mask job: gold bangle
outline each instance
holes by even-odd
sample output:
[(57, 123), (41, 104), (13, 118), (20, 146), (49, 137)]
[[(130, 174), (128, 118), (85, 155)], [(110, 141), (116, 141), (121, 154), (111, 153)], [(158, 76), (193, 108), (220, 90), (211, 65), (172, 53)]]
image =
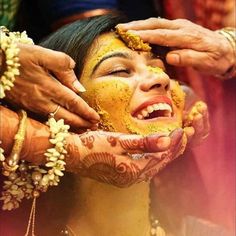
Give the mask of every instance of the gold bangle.
[[(17, 163), (15, 164), (20, 166), (11, 172), (10, 171), (7, 177), (7, 181), (4, 181), (2, 196), (0, 200), (3, 200), (2, 210), (11, 210), (19, 207), (19, 205), (23, 198), (29, 199), (30, 198), (35, 198), (39, 196), (41, 192), (46, 192), (49, 186), (56, 186), (60, 181), (60, 177), (64, 175), (65, 166), (66, 164), (64, 160), (66, 153), (67, 155), (66, 146), (66, 138), (69, 134), (68, 135), (69, 126), (64, 124), (64, 120), (62, 119), (57, 121), (52, 117), (50, 117), (47, 123), (49, 127), (50, 133), (50, 142), (55, 147), (47, 149), (44, 155), (46, 156), (46, 162), (45, 167), (35, 165), (27, 163), (22, 159), (19, 164)], [(18, 152), (20, 150), (17, 148)]]
[(15, 141), (14, 142), (12, 150), (10, 154), (2, 164), (3, 168), (3, 175), (8, 176), (9, 176), (11, 172), (15, 172), (19, 166), (18, 163), (20, 159), (20, 154), (22, 149), (26, 131), (27, 119), (27, 114), (24, 110), (20, 110), (19, 115), (20, 119), (19, 126), (18, 130), (14, 138)]
[[(235, 58), (236, 58), (236, 30), (235, 28), (227, 27), (219, 30), (217, 30), (217, 32), (225, 37), (228, 41), (232, 47)], [(227, 70), (225, 74), (216, 77), (222, 78), (220, 79), (226, 80), (232, 78), (236, 76), (236, 62), (234, 65)]]

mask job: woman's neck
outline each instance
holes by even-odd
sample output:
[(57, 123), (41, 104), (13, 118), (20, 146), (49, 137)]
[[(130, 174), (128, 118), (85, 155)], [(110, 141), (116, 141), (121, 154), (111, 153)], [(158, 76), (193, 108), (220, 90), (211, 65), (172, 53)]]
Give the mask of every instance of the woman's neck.
[(72, 210), (71, 216), (68, 221), (68, 225), (74, 232), (75, 236), (91, 236), (95, 235), (110, 236), (110, 235), (117, 236), (135, 236), (140, 235), (145, 236), (149, 236), (149, 231), (150, 227), (149, 220), (149, 183), (143, 182), (127, 188), (120, 188), (105, 184), (86, 178), (81, 178), (76, 184), (76, 190), (74, 193), (77, 197), (75, 206)]

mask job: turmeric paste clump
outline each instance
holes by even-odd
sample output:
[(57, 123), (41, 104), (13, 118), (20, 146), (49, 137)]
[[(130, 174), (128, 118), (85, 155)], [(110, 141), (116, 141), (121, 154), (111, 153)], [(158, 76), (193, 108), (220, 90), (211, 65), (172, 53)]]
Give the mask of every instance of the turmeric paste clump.
[(144, 43), (142, 39), (138, 36), (126, 31), (124, 31), (118, 28), (116, 28), (116, 32), (126, 44), (127, 46), (133, 50), (145, 51), (147, 52), (151, 51), (151, 48), (149, 44), (148, 43)]

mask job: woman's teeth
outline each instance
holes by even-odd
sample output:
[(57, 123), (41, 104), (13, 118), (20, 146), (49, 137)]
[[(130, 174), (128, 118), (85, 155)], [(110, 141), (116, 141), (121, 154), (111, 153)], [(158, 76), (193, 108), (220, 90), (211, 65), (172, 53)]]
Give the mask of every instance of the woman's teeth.
[(159, 103), (151, 105), (150, 105), (140, 111), (136, 116), (137, 119), (141, 120), (149, 118), (150, 119), (160, 117), (171, 117), (172, 111), (172, 109), (170, 105), (166, 103)]

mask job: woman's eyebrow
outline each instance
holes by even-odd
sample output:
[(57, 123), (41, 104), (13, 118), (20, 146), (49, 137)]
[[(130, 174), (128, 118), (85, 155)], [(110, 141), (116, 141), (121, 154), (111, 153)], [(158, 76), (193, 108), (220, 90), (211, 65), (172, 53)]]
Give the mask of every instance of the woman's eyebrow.
[(108, 59), (115, 57), (123, 58), (128, 59), (132, 59), (131, 55), (127, 54), (129, 53), (116, 52), (105, 56), (99, 61), (98, 62), (94, 67), (92, 73), (93, 75), (97, 69), (102, 62)]

